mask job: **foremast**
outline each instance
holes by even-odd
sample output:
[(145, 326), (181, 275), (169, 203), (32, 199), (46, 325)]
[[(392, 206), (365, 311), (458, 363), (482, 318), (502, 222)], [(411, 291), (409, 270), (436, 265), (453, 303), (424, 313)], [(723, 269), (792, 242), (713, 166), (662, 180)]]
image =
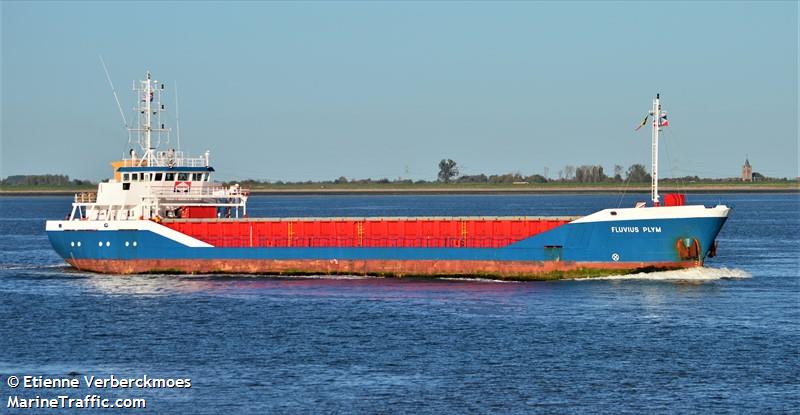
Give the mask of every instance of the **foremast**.
[(652, 136), (651, 159), (651, 199), (654, 206), (660, 206), (660, 197), (658, 189), (658, 165), (659, 151), (658, 147), (659, 143), (659, 135), (661, 127), (666, 127), (668, 124), (666, 112), (662, 110), (660, 99), (660, 94), (657, 94), (652, 104), (652, 108), (649, 114), (652, 118)]
[(651, 166), (651, 199), (655, 207), (659, 205), (658, 180), (658, 151), (659, 129), (659, 115), (661, 107), (660, 104), (660, 94), (657, 94), (655, 99), (653, 101), (651, 113), (652, 119), (652, 143)]

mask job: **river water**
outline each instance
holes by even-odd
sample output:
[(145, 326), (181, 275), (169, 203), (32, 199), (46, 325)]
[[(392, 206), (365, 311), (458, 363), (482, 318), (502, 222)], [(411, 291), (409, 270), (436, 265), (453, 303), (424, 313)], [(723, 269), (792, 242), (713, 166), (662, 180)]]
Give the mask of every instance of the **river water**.
[[(0, 197), (0, 413), (59, 413), (53, 409), (6, 409), (9, 398), (100, 395), (104, 398), (146, 398), (146, 413), (255, 413), (378, 412), (423, 413), (501, 412), (505, 413), (794, 412), (800, 405), (800, 206), (797, 194), (689, 195), (689, 202), (713, 205), (722, 202), (735, 207), (720, 236), (719, 254), (700, 269), (556, 282), (515, 282), (366, 278), (359, 277), (181, 276), (170, 275), (110, 276), (73, 271), (49, 248), (43, 221), (63, 217), (69, 210), (69, 197)], [(609, 207), (630, 206), (644, 195), (464, 195), (388, 196), (261, 196), (250, 199), (251, 216), (578, 215)], [(191, 388), (10, 388), (9, 376), (129, 378), (191, 379)]]

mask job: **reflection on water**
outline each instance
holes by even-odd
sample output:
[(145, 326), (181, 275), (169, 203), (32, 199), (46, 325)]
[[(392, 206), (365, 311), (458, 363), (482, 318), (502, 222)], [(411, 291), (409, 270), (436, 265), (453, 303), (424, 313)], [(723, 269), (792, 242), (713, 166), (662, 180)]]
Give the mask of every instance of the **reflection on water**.
[[(104, 294), (146, 296), (201, 293), (210, 294), (251, 294), (259, 292), (292, 291), (303, 292), (307, 295), (356, 295), (359, 291), (366, 290), (371, 294), (382, 293), (387, 295), (407, 297), (416, 293), (477, 293), (484, 296), (492, 296), (551, 289), (553, 284), (566, 283), (566, 281), (519, 282), (500, 281), (488, 279), (441, 278), (435, 279), (407, 278), (392, 278), (346, 275), (279, 276), (271, 275), (170, 275), (155, 274), (141, 275), (106, 275), (70, 270), (67, 274), (90, 289)], [(578, 278), (571, 281), (621, 281), (628, 280), (681, 283), (702, 283), (725, 279), (742, 279), (751, 278), (750, 274), (740, 269), (699, 267), (690, 269), (588, 278)]]
[[(93, 291), (110, 295), (152, 296), (182, 294), (241, 295), (262, 293), (269, 294), (278, 292), (311, 295), (383, 295), (387, 297), (409, 297), (416, 294), (454, 294), (467, 295), (471, 293), (494, 296), (523, 291), (531, 291), (531, 287), (513, 287), (517, 282), (512, 283), (485, 279), (480, 280), (448, 278), (434, 279), (412, 278), (391, 278), (364, 276), (340, 275), (281, 276), (273, 275), (222, 275), (218, 274), (204, 275), (173, 275), (169, 274), (127, 275), (107, 275), (73, 271), (67, 273), (78, 283)], [(538, 290), (545, 290), (546, 286), (539, 286)]]

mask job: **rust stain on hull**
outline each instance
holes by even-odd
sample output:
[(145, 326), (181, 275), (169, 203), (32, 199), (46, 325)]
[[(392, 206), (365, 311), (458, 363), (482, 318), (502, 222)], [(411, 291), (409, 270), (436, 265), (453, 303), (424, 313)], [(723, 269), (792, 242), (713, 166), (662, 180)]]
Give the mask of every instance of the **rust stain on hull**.
[(200, 273), (301, 275), (320, 274), (341, 274), (391, 276), (397, 277), (412, 276), (440, 277), (445, 276), (481, 277), (518, 280), (556, 279), (649, 271), (680, 269), (701, 266), (702, 261), (658, 262), (616, 262), (521, 261), (407, 260), (258, 260), (252, 259), (238, 260), (194, 259), (189, 260), (171, 259), (104, 260), (71, 258), (66, 261), (77, 269), (101, 273), (118, 274), (169, 273), (195, 274)]

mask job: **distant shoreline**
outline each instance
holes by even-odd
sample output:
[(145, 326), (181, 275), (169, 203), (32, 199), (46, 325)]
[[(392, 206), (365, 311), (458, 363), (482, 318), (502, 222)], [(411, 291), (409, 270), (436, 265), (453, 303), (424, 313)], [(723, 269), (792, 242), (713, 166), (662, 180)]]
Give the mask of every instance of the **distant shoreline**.
[[(258, 188), (250, 190), (252, 195), (351, 195), (368, 194), (377, 195), (404, 194), (414, 195), (443, 194), (617, 194), (622, 192), (629, 193), (649, 193), (650, 188), (646, 186), (565, 186), (557, 186), (483, 187), (438, 187), (434, 188), (424, 187), (396, 187), (342, 188), (321, 186), (317, 189), (306, 186), (298, 187), (292, 187), (278, 188)], [(670, 193), (800, 193), (800, 188), (797, 184), (784, 186), (748, 184), (746, 185), (716, 185), (688, 186), (679, 188), (668, 186), (663, 186), (659, 189), (661, 194)], [(82, 189), (12, 190), (0, 189), (0, 196), (49, 196), (70, 195), (81, 192), (95, 191), (95, 188)]]

